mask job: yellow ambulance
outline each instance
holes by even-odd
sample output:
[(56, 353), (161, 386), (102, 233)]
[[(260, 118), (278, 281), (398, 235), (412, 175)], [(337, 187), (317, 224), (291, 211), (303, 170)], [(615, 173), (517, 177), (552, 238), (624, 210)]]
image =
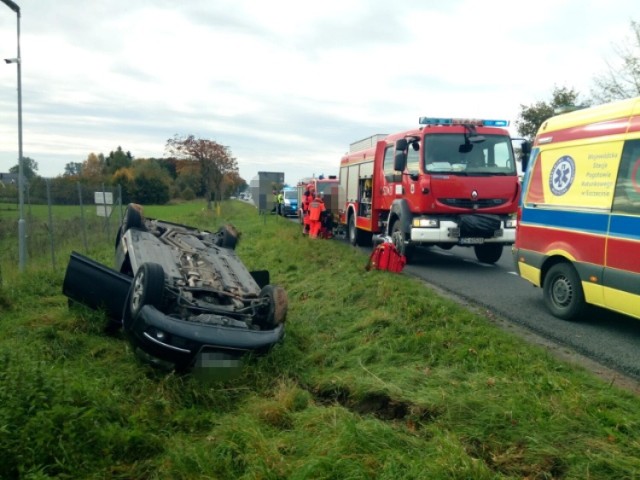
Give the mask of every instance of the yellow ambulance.
[(557, 115), (543, 123), (533, 143), (523, 184), (515, 244), (512, 251), (519, 275), (542, 289), (545, 304), (556, 317), (575, 320), (585, 313), (585, 305), (591, 304), (626, 314), (640, 319), (640, 97)]

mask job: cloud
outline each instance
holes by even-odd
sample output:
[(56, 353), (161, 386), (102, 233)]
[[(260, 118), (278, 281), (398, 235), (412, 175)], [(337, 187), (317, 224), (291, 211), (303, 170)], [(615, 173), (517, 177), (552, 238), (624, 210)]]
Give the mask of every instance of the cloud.
[[(455, 0), (450, 2), (380, 1), (328, 1), (303, 4), (287, 0), (267, 2), (229, 1), (104, 0), (100, 2), (37, 0), (21, 0), (21, 21), (24, 153), (38, 161), (42, 176), (61, 175), (67, 162), (83, 162), (89, 153), (107, 153), (120, 146), (138, 158), (163, 156), (166, 140), (174, 136), (192, 134), (228, 145), (238, 160), (241, 176), (248, 181), (260, 171), (284, 171), (289, 183), (314, 173), (337, 174), (339, 160), (351, 142), (376, 133), (387, 133), (414, 127), (420, 115), (489, 117), (516, 120), (520, 105), (548, 99), (555, 85), (572, 87), (587, 95), (593, 77), (602, 72), (615, 44), (625, 38), (635, 6), (630, 0), (590, 1), (565, 0), (528, 2)], [(1, 64), (0, 69), (0, 171), (6, 171), (17, 162), (16, 66)], [(0, 57), (16, 56), (15, 13), (0, 9)]]

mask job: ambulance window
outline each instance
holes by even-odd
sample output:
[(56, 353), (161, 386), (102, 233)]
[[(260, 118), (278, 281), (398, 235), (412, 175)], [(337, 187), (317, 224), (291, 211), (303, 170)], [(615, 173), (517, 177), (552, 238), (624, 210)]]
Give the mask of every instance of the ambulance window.
[(617, 180), (613, 205), (613, 212), (627, 214), (640, 215), (640, 140), (626, 141), (623, 151)]

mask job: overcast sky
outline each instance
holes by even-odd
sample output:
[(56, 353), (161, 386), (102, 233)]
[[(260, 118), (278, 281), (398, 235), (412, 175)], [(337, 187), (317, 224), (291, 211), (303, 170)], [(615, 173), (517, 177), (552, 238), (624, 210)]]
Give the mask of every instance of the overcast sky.
[[(14, 0), (21, 7), (20, 38), (22, 65), (23, 154), (38, 162), (40, 176), (60, 176), (68, 162), (83, 162), (91, 152), (106, 154), (120, 146), (137, 158), (164, 157), (167, 138), (192, 134), (228, 146), (237, 159), (241, 176), (248, 182), (260, 171), (282, 171), (290, 185), (311, 174), (337, 174), (340, 158), (352, 142), (379, 133), (392, 133), (417, 126), (418, 116), (463, 116), (508, 119), (514, 124), (521, 106), (549, 100), (555, 86), (574, 88), (588, 98), (594, 77), (607, 71), (606, 61), (616, 62), (615, 47), (630, 41), (630, 20), (640, 21), (637, 0), (538, 0), (534, 1), (504, 0), (325, 0), (321, 2), (237, 0)], [(0, 173), (18, 163), (17, 66), (1, 62), (0, 67)], [(16, 14), (0, 2), (0, 59), (17, 56)]]

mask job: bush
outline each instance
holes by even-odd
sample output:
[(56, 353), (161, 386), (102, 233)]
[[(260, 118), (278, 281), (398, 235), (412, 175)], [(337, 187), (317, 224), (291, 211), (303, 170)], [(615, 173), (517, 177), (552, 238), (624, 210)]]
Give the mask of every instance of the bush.
[(195, 192), (189, 187), (187, 187), (182, 191), (181, 196), (184, 200), (190, 201), (195, 199), (196, 197)]

